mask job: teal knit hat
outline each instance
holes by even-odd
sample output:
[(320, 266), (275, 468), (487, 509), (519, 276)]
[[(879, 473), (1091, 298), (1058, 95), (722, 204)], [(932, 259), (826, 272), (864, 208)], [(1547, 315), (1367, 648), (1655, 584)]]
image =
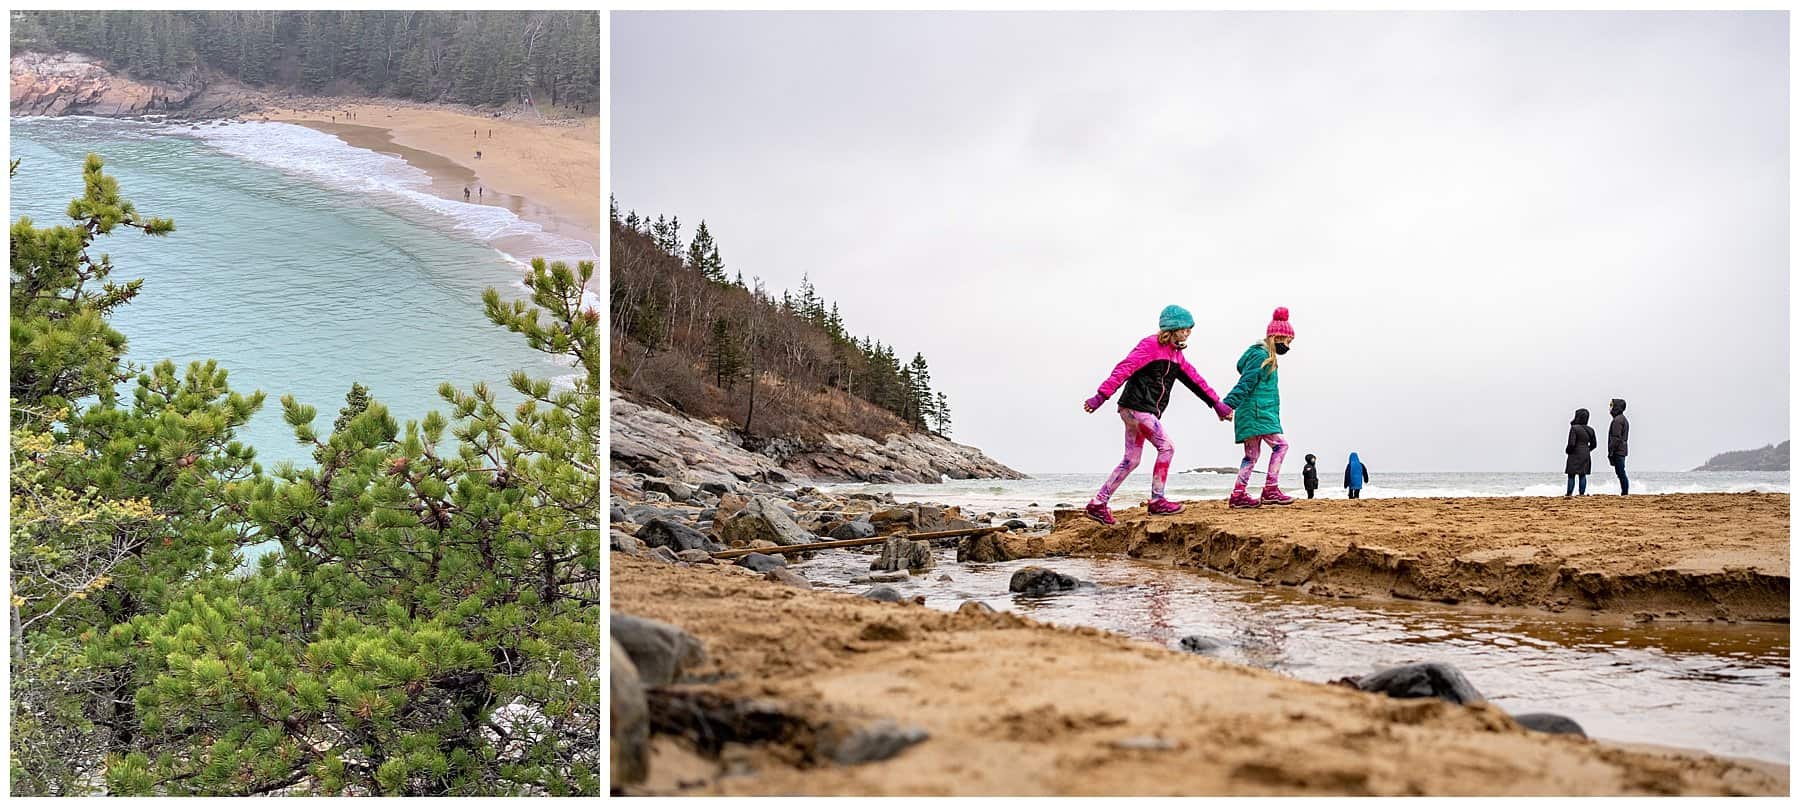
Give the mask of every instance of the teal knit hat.
[(1164, 308), (1159, 317), (1159, 330), (1166, 331), (1194, 327), (1194, 319), (1188, 311), (1180, 306), (1171, 304)]

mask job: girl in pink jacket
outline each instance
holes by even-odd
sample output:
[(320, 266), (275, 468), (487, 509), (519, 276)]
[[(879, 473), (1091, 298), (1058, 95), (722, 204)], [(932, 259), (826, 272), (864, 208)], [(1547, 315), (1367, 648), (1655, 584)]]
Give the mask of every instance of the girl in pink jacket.
[(1085, 508), (1086, 515), (1105, 525), (1116, 524), (1108, 506), (1111, 495), (1139, 464), (1146, 438), (1156, 447), (1157, 456), (1153, 469), (1151, 498), (1146, 509), (1153, 514), (1172, 514), (1182, 509), (1182, 504), (1165, 499), (1166, 479), (1174, 451), (1160, 421), (1176, 382), (1185, 386), (1215, 411), (1221, 421), (1231, 419), (1232, 411), (1181, 354), (1194, 323), (1190, 313), (1178, 305), (1169, 305), (1160, 313), (1158, 333), (1141, 340), (1100, 386), (1097, 394), (1083, 403), (1085, 411), (1094, 412), (1123, 385), (1118, 411), (1125, 428), (1125, 456)]

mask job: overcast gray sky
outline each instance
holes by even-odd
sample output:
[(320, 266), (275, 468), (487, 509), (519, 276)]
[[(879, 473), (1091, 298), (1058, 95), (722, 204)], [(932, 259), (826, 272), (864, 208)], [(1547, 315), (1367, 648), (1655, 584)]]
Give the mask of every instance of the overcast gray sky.
[[(1025, 472), (1106, 471), (1118, 460), (1121, 427), (1111, 407), (1090, 416), (1079, 406), (1170, 302), (1188, 307), (1199, 320), (1186, 356), (1221, 395), (1233, 385), (1235, 358), (1263, 333), (1275, 305), (1289, 306), (1298, 340), (1281, 365), (1282, 420), (1295, 454), (1319, 453), (1326, 468), (1354, 449), (1376, 470), (1561, 470), (1568, 419), (1585, 405), (1603, 430), (1609, 397), (1630, 401), (1633, 468), (1683, 471), (1720, 452), (1788, 439), (1788, 25), (1786, 13), (613, 13), (612, 190), (623, 208), (708, 222), (730, 272), (762, 277), (772, 291), (796, 287), (806, 272), (856, 331), (924, 355), (953, 408), (956, 437)], [(1236, 464), (1230, 428), (1180, 389), (1167, 414), (1178, 467)]]

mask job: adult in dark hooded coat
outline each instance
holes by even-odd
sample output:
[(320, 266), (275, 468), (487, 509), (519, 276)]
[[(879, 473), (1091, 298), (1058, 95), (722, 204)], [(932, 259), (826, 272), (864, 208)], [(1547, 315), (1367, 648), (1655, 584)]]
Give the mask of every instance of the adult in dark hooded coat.
[(1613, 417), (1609, 427), (1608, 458), (1615, 471), (1620, 484), (1620, 495), (1628, 495), (1629, 483), (1625, 468), (1625, 461), (1628, 451), (1629, 424), (1624, 415), (1626, 404), (1625, 400), (1616, 398), (1611, 400), (1611, 413)]
[(1566, 498), (1575, 492), (1578, 479), (1581, 496), (1586, 494), (1586, 476), (1592, 472), (1591, 453), (1597, 446), (1597, 435), (1593, 428), (1588, 425), (1590, 414), (1586, 408), (1577, 410), (1572, 420), (1565, 452), (1567, 456), (1565, 467), (1567, 478)]

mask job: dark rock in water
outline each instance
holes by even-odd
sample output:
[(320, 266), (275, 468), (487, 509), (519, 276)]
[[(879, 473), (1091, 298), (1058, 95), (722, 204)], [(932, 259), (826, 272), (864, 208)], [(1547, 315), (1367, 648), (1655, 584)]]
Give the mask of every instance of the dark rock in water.
[(778, 566), (768, 571), (765, 575), (765, 579), (805, 589), (811, 589), (812, 585), (806, 578), (792, 571), (784, 566)]
[(940, 582), (954, 582), (954, 578), (947, 574), (941, 574), (936, 580)]
[(996, 609), (984, 602), (973, 600), (968, 600), (959, 605), (956, 613), (967, 614), (979, 614), (984, 615), (997, 613)]
[(700, 549), (709, 552), (723, 551), (725, 547), (698, 530), (671, 519), (659, 518), (651, 521), (638, 530), (635, 537), (651, 547), (666, 546), (678, 552), (694, 549)]
[(649, 754), (649, 714), (640, 677), (629, 655), (615, 639), (611, 644), (609, 724), (609, 748), (611, 763), (611, 789), (641, 782), (647, 777)]
[(1012, 576), (1009, 583), (1009, 590), (1015, 593), (1042, 594), (1075, 589), (1083, 585), (1081, 580), (1043, 567), (1029, 566), (1017, 570)]
[(1549, 713), (1527, 713), (1529, 714), (1513, 715), (1513, 719), (1522, 726), (1533, 731), (1556, 734), (1571, 734), (1586, 737), (1585, 731), (1576, 721), (1560, 715)]
[(914, 726), (902, 726), (886, 719), (856, 729), (840, 736), (838, 732), (828, 732), (821, 738), (818, 750), (838, 765), (854, 765), (883, 760), (893, 757), (906, 748), (926, 740), (930, 736), (924, 729)]
[(905, 599), (898, 591), (888, 586), (877, 586), (862, 593), (861, 597), (881, 602), (900, 602)]
[(1179, 649), (1185, 652), (1204, 655), (1210, 655), (1225, 648), (1229, 645), (1224, 641), (1209, 637), (1198, 635), (1191, 635), (1182, 638), (1179, 643)]
[(879, 556), (869, 564), (871, 570), (883, 571), (928, 569), (934, 567), (934, 560), (929, 544), (923, 541), (914, 541), (896, 536), (887, 539)]
[(735, 565), (749, 568), (758, 572), (767, 572), (773, 569), (785, 567), (787, 564), (785, 559), (778, 556), (774, 556), (761, 553), (751, 553), (735, 560)]
[(1011, 530), (1023, 530), (1028, 529), (1030, 525), (1022, 520), (1016, 518), (1012, 518), (1004, 522), (1004, 526)]
[(712, 564), (716, 563), (709, 551), (702, 549), (691, 549), (681, 551), (676, 553), (678, 559), (684, 562), (692, 564)]
[(648, 554), (648, 556), (668, 564), (674, 564), (680, 562), (675, 551), (665, 546), (660, 546), (652, 549)]
[(630, 520), (625, 508), (615, 504), (611, 507), (609, 521), (613, 523), (622, 522), (627, 522)]
[(629, 656), (645, 686), (661, 686), (674, 682), (685, 671), (704, 663), (706, 656), (704, 647), (699, 640), (679, 627), (662, 622), (615, 613), (610, 616), (610, 635)]
[(1484, 698), (1456, 668), (1446, 663), (1430, 662), (1402, 666), (1379, 671), (1365, 676), (1340, 679), (1342, 683), (1349, 683), (1366, 692), (1382, 693), (1395, 698), (1439, 698), (1456, 704), (1474, 704), (1486, 702)]
[(876, 536), (876, 529), (873, 523), (865, 519), (860, 519), (846, 522), (831, 530), (829, 535), (832, 539), (841, 540), (868, 538)]
[(903, 582), (910, 580), (911, 574), (904, 570), (875, 572), (852, 580), (851, 582), (856, 583), (860, 582), (865, 583)]
[(673, 502), (684, 502), (692, 499), (696, 492), (695, 488), (679, 481), (663, 479), (649, 479), (643, 484), (646, 490), (662, 493), (670, 497)]
[(993, 532), (979, 535), (966, 536), (958, 543), (956, 560), (960, 563), (997, 563), (1015, 559), (999, 536)]

